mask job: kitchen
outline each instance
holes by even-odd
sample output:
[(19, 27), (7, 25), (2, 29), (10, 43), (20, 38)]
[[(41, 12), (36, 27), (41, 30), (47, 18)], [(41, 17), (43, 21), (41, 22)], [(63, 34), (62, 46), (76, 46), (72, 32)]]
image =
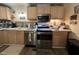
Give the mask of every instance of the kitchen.
[(79, 35), (78, 30), (78, 16), (79, 18), (78, 12), (79, 14), (78, 9), (78, 3), (74, 4), (75, 3), (68, 3), (70, 4), (66, 3), (3, 3), (5, 4), (0, 4), (0, 51), (1, 49), (0, 55), (20, 55), (18, 54), (23, 55), (70, 55), (79, 54), (78, 49), (79, 49), (78, 46), (78, 39)]

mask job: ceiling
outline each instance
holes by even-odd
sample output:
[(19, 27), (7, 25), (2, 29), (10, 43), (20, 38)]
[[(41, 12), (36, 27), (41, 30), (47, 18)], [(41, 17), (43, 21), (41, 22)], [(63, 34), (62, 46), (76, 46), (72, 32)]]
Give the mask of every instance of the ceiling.
[(3, 3), (8, 6), (14, 10), (17, 8), (18, 8), (22, 9), (27, 7), (29, 4), (25, 3)]

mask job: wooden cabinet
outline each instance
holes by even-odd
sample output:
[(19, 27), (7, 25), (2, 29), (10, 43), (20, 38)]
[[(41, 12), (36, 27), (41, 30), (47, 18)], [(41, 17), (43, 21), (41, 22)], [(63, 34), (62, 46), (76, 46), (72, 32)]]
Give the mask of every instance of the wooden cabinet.
[(7, 30), (3, 30), (3, 36), (4, 44), (8, 44), (9, 42), (8, 35), (8, 31)]
[(27, 15), (28, 19), (37, 19), (37, 7), (27, 7)]
[(57, 17), (61, 19), (65, 18), (64, 17), (64, 6), (59, 6), (57, 7), (58, 15)]
[(6, 14), (7, 16), (6, 7), (1, 6), (0, 8), (1, 10), (1, 19), (6, 19), (7, 18)]
[(7, 16), (7, 20), (11, 20), (12, 13), (11, 9), (6, 7)]
[(44, 14), (50, 14), (51, 18), (54, 19), (63, 19), (64, 17), (64, 6), (55, 6), (45, 5), (43, 6), (42, 4), (41, 6), (33, 7), (27, 7), (27, 13), (28, 19), (37, 19), (37, 15)]
[(3, 6), (0, 6), (0, 19), (2, 19), (5, 20), (3, 19), (11, 20), (11, 9), (7, 7)]
[(14, 30), (9, 30), (7, 36), (8, 34), (7, 38), (8, 36), (9, 44), (15, 44), (16, 42), (16, 31)]
[(24, 44), (24, 31), (20, 31), (12, 30), (0, 30), (0, 43), (9, 44)]
[(65, 47), (66, 45), (66, 43), (68, 32), (64, 31), (54, 31), (53, 34), (52, 43), (52, 47), (55, 47), (53, 48), (58, 47), (58, 48), (61, 47)]
[(9, 43), (8, 35), (8, 31), (6, 30), (0, 30), (0, 43), (7, 44)]
[(16, 34), (16, 44), (24, 44), (24, 31), (17, 31)]
[(0, 33), (0, 39), (1, 43), (8, 44), (15, 44), (16, 36), (16, 31), (8, 30), (1, 30)]
[(57, 12), (55, 11), (57, 11), (55, 6), (51, 6), (51, 17), (52, 19), (57, 17), (56, 14), (57, 16)]
[(1, 13), (2, 14), (1, 10), (2, 12), (1, 7), (0, 5), (0, 20), (2, 17)]
[(64, 6), (51, 6), (51, 18), (54, 19), (63, 19), (64, 17)]
[(4, 35), (3, 30), (0, 30), (0, 43), (4, 43)]
[(37, 6), (37, 15), (44, 14), (50, 14), (50, 6)]
[(0, 19), (6, 19), (7, 18), (6, 14), (7, 16), (6, 7), (2, 6), (1, 6), (0, 7)]

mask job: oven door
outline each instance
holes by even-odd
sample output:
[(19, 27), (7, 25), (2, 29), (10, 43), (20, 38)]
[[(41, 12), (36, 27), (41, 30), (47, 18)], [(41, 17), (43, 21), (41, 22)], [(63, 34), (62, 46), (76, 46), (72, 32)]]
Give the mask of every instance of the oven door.
[(50, 31), (39, 31), (41, 32), (37, 32), (37, 40), (52, 40), (52, 32)]
[(52, 32), (50, 31), (42, 31), (44, 32), (40, 31), (42, 32), (37, 32), (37, 43), (36, 47), (39, 48), (52, 48)]

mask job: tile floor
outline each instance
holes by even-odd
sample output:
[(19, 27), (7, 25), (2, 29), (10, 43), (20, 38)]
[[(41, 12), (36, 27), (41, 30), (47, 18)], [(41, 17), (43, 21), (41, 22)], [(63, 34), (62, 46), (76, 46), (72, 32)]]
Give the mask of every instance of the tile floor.
[(64, 48), (60, 48), (48, 49), (37, 49), (28, 47), (24, 47), (21, 52), (20, 55), (68, 55), (67, 50)]
[[(30, 47), (24, 47), (21, 51), (19, 55), (68, 55), (67, 50), (64, 48), (60, 48), (48, 49), (38, 49)], [(0, 52), (4, 51), (7, 47), (10, 47), (7, 45), (2, 46), (4, 47), (0, 47)]]

